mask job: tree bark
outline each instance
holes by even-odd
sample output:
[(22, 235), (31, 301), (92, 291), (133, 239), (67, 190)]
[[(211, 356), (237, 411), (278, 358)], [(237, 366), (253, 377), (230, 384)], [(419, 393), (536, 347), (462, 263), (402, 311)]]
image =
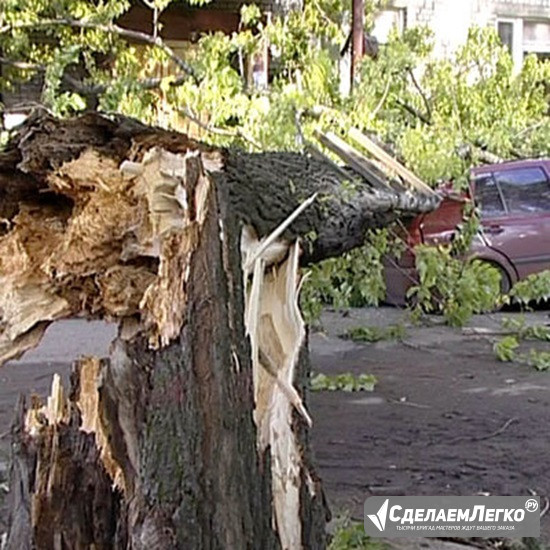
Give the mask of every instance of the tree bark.
[[(135, 548), (324, 548), (327, 511), (321, 485), (313, 467), (308, 436), (309, 415), (303, 398), (309, 369), (305, 327), (298, 308), (299, 267), (360, 245), (367, 228), (386, 224), (397, 216), (394, 195), (373, 190), (356, 176), (318, 158), (292, 153), (251, 154), (216, 150), (174, 132), (149, 128), (128, 119), (109, 119), (94, 114), (63, 122), (42, 114), (28, 121), (0, 156), (0, 364), (36, 345), (50, 322), (67, 317), (105, 318), (119, 323), (119, 334), (107, 359), (88, 358), (77, 361), (68, 397), (56, 380), (47, 404), (21, 405), (13, 431), (12, 503), (7, 548)], [(266, 237), (312, 194), (318, 198), (277, 238)], [(410, 209), (430, 207), (424, 199), (411, 196)]]

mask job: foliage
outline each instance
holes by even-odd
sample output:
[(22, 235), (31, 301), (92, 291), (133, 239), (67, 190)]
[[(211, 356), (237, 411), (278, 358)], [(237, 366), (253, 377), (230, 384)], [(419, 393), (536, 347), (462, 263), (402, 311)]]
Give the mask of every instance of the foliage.
[(493, 347), (495, 354), (500, 361), (506, 362), (513, 361), (516, 357), (516, 351), (519, 346), (518, 340), (516, 336), (506, 336), (495, 343)]
[(489, 263), (468, 256), (468, 252), (479, 228), (477, 213), (471, 205), (466, 205), (463, 220), (450, 244), (436, 246), (420, 245), (415, 249), (415, 259), (419, 282), (408, 291), (408, 297), (415, 303), (414, 314), (417, 318), (424, 312), (440, 312), (452, 326), (463, 326), (473, 314), (492, 310), (501, 303), (500, 290), (500, 272)]
[(511, 290), (510, 294), (510, 298), (514, 301), (524, 305), (527, 305), (533, 302), (537, 304), (550, 299), (550, 271), (547, 270), (536, 274), (533, 274), (521, 281), (517, 282)]
[(520, 356), (517, 360), (526, 364), (534, 368), (539, 371), (546, 371), (550, 370), (550, 352), (542, 351), (531, 348), (526, 355)]
[(359, 307), (367, 305), (377, 305), (385, 296), (385, 284), (383, 278), (383, 257), (391, 250), (393, 254), (398, 254), (403, 245), (394, 239), (386, 228), (368, 232), (364, 245), (339, 257), (329, 259), (311, 267), (302, 291), (301, 304), (306, 320), (310, 322), (317, 320), (324, 304), (338, 308), (353, 307)]
[(443, 245), (435, 247), (421, 245), (417, 249), (416, 264), (419, 275), (419, 285), (413, 287), (409, 290), (409, 294), (416, 302), (415, 309), (417, 315), (424, 311), (432, 311), (441, 312), (452, 326), (463, 326), (473, 314), (493, 310), (499, 302), (500, 292), (500, 274), (491, 264), (475, 259), (462, 259), (454, 257), (452, 247)]
[(401, 340), (405, 337), (406, 333), (404, 326), (400, 324), (395, 325), (390, 325), (386, 327), (379, 327), (375, 326), (369, 327), (354, 327), (346, 332), (345, 336), (353, 341), (373, 343), (383, 340)]
[(427, 29), (410, 29), (401, 37), (394, 36), (377, 60), (366, 60), (363, 67), (361, 93), (357, 95), (353, 122), (361, 127), (373, 129), (386, 140), (396, 144), (406, 163), (427, 182), (434, 183), (443, 180), (454, 180), (458, 185), (465, 184), (468, 168), (477, 158), (463, 159), (457, 153), (461, 145), (468, 144), (486, 148), (506, 158), (514, 155), (527, 156), (547, 153), (550, 124), (548, 117), (548, 91), (545, 82), (550, 74), (550, 65), (529, 57), (520, 73), (515, 76), (511, 57), (502, 45), (493, 29), (471, 28), (467, 42), (449, 59), (429, 60), (431, 36)]
[(516, 351), (520, 344), (516, 336), (507, 336), (494, 344), (494, 350), (497, 357), (500, 361), (507, 362), (513, 362), (524, 364), (532, 367), (539, 371), (545, 371), (550, 370), (550, 352), (538, 350), (534, 348), (529, 349), (527, 353), (519, 353)]
[[(547, 151), (550, 123), (546, 120), (549, 66), (530, 57), (519, 75), (514, 75), (511, 58), (492, 29), (472, 28), (466, 44), (449, 60), (431, 60), (432, 33), (426, 28), (408, 28), (401, 37), (395, 33), (376, 59), (365, 58), (354, 96), (346, 98), (339, 95), (338, 53), (346, 39), (345, 24), (349, 23), (349, 6), (342, 0), (306, 0), (303, 8), (265, 21), (255, 6), (243, 6), (240, 30), (229, 36), (217, 33), (202, 36), (197, 44), (179, 53), (195, 76), (174, 83), (181, 68), (159, 42), (142, 42), (129, 46), (124, 36), (114, 32), (111, 24), (130, 9), (130, 1), (107, 0), (98, 4), (73, 0), (50, 3), (34, 0), (4, 2), (0, 12), (0, 45), (4, 57), (19, 64), (9, 66), (2, 84), (46, 71), (43, 101), (50, 108), (64, 114), (83, 109), (87, 97), (84, 89), (68, 90), (63, 74), (79, 67), (82, 85), (100, 87), (100, 107), (167, 124), (177, 123), (181, 106), (210, 126), (230, 129), (239, 128), (239, 133), (207, 134), (203, 138), (226, 145), (235, 140), (247, 148), (253, 143), (263, 148), (300, 148), (300, 130), (306, 139), (312, 139), (315, 126), (346, 129), (352, 124), (394, 143), (406, 162), (428, 182), (463, 177), (470, 164), (455, 153), (464, 142), (484, 146), (506, 157), (514, 150), (524, 155)], [(267, 42), (275, 72), (268, 90), (251, 87), (240, 60), (264, 48)], [(143, 89), (143, 78), (162, 76), (161, 89)], [(372, 15), (379, 2), (366, 2), (367, 21), (372, 23)], [(90, 27), (78, 28), (61, 22), (83, 20)], [(156, 2), (158, 12), (167, 8), (172, 1)]]
[(310, 383), (310, 387), (312, 391), (337, 391), (339, 390), (347, 392), (366, 391), (373, 391), (377, 380), (372, 374), (365, 374), (355, 375), (351, 373), (345, 373), (333, 375), (328, 375), (321, 373), (312, 376)]
[[(471, 28), (467, 42), (449, 59), (432, 59), (432, 33), (426, 28), (409, 28), (400, 36), (394, 33), (375, 59), (364, 58), (353, 95), (344, 98), (339, 91), (339, 52), (344, 44), (350, 19), (350, 4), (341, 0), (304, 0), (304, 8), (271, 18), (262, 17), (255, 5), (244, 6), (238, 32), (206, 34), (176, 53), (159, 38), (162, 28), (158, 16), (176, 0), (158, 0), (146, 2), (156, 23), (152, 37), (132, 36), (132, 41), (115, 22), (131, 8), (129, 0), (103, 0), (97, 3), (80, 0), (4, 0), (0, 7), (0, 45), (3, 67), (0, 90), (38, 75), (43, 80), (42, 103), (55, 113), (65, 117), (89, 107), (133, 116), (149, 123), (186, 130), (215, 145), (236, 145), (248, 149), (300, 149), (306, 141), (312, 141), (315, 128), (344, 132), (353, 125), (394, 145), (396, 154), (430, 185), (451, 178), (459, 188), (466, 184), (469, 167), (477, 162), (479, 148), (486, 148), (504, 157), (547, 154), (550, 135), (548, 108), (550, 65), (529, 56), (519, 74), (514, 73), (511, 57), (500, 43), (494, 29)], [(471, 313), (493, 307), (496, 275), (490, 267), (471, 260), (463, 264), (458, 259), (467, 249), (456, 244), (454, 248), (420, 249), (418, 256), (421, 281), (414, 298), (426, 308), (440, 309), (452, 324), (462, 324)], [(313, 267), (303, 290), (302, 302), (308, 319), (317, 318), (323, 303), (338, 307), (378, 303), (384, 296), (381, 258), (385, 252), (397, 246), (384, 232), (370, 235), (365, 247)], [(246, 60), (268, 47), (273, 74), (268, 88), (255, 85), (247, 76)], [(541, 297), (548, 294), (540, 279), (530, 281), (513, 292), (520, 301), (529, 293)], [(365, 2), (368, 26), (379, 0)], [(466, 146), (470, 154), (466, 157), (457, 154)], [(188, 0), (190, 4), (203, 4), (205, 0)], [(434, 308), (434, 293), (439, 305)]]
[(504, 329), (513, 333), (519, 338), (523, 340), (531, 340), (550, 341), (550, 327), (545, 325), (528, 325), (526, 322), (524, 316), (519, 318), (503, 318), (502, 325)]
[(503, 328), (512, 333), (494, 342), (493, 349), (497, 358), (501, 361), (505, 362), (509, 362), (513, 361), (531, 366), (540, 371), (550, 370), (550, 352), (539, 350), (531, 347), (526, 353), (519, 353), (520, 341), (525, 340), (537, 340), (546, 342), (550, 341), (550, 327), (541, 325), (527, 325), (524, 318), (518, 319), (505, 319), (503, 322)]
[[(522, 317), (518, 319), (504, 319), (502, 324), (504, 329), (512, 333), (497, 341), (493, 346), (494, 353), (499, 360), (505, 362), (513, 361), (531, 366), (540, 371), (550, 370), (550, 353), (532, 347), (525, 353), (517, 353), (521, 341), (530, 340), (550, 342), (550, 326), (540, 324), (532, 325), (526, 324), (525, 319)], [(544, 271), (539, 273), (531, 275), (523, 280), (516, 283), (509, 293), (508, 300), (527, 307), (531, 304), (547, 301), (550, 297), (550, 271)]]

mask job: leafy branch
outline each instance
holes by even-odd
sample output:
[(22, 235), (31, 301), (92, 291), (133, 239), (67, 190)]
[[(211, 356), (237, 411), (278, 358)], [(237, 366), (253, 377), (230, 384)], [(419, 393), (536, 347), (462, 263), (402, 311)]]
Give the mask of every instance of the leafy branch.
[[(165, 84), (171, 87), (176, 87), (185, 83), (189, 79), (189, 74), (180, 74), (167, 77), (155, 77), (132, 80), (132, 89), (151, 90), (162, 88)], [(63, 79), (70, 88), (78, 93), (99, 95), (107, 91), (110, 86), (107, 84), (97, 84), (89, 85), (82, 81), (77, 79), (64, 72)], [(31, 71), (42, 73), (47, 72), (47, 67), (41, 64), (15, 60), (0, 56), (0, 64), (10, 66), (20, 70)]]
[(377, 381), (376, 377), (370, 374), (365, 374), (355, 375), (351, 373), (346, 373), (331, 375), (327, 375), (320, 373), (313, 376), (310, 381), (311, 391), (342, 391), (346, 392), (367, 391), (373, 391)]
[(424, 103), (426, 110), (426, 115), (422, 117), (422, 120), (428, 121), (428, 124), (431, 124), (432, 112), (432, 108), (430, 103), (425, 92), (418, 81), (414, 73), (414, 70), (410, 67), (408, 67), (407, 71), (414, 86), (420, 95)]
[(187, 109), (180, 109), (179, 112), (198, 126), (207, 132), (225, 137), (242, 139), (252, 145), (255, 149), (259, 150), (261, 149), (261, 145), (253, 139), (245, 134), (239, 129), (232, 131), (224, 128), (220, 128), (207, 123), (202, 122), (199, 118), (194, 115)]
[(495, 342), (493, 346), (494, 353), (499, 360), (503, 362), (514, 362), (524, 364), (533, 367), (537, 370), (542, 371), (550, 370), (550, 352), (538, 350), (534, 348), (529, 349), (528, 353), (519, 353), (520, 342), (524, 340), (536, 340), (546, 342), (550, 342), (550, 327), (543, 325), (527, 325), (524, 318), (520, 319), (505, 319), (503, 322), (503, 328), (510, 333)]
[(188, 63), (175, 53), (173, 49), (163, 41), (162, 37), (147, 34), (143, 32), (121, 27), (113, 23), (105, 24), (97, 23), (84, 19), (59, 18), (61, 19), (44, 19), (30, 22), (26, 21), (22, 21), (8, 24), (0, 27), (0, 36), (18, 30), (29, 30), (52, 27), (65, 27), (94, 30), (121, 37), (131, 41), (149, 45), (162, 51), (185, 73), (198, 83), (198, 78), (194, 70)]

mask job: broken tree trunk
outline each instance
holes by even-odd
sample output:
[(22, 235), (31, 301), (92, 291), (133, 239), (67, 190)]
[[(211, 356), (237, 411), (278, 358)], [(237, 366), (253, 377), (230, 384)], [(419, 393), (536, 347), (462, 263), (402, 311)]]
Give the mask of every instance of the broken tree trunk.
[[(117, 322), (120, 330), (107, 359), (86, 358), (77, 362), (68, 396), (56, 379), (49, 402), (20, 408), (13, 432), (12, 501), (7, 548), (168, 548), (323, 548), (326, 511), (320, 483), (311, 464), (307, 428), (311, 422), (303, 397), (309, 367), (304, 324), (298, 306), (299, 266), (341, 253), (361, 243), (367, 228), (385, 225), (404, 211), (433, 209), (434, 197), (418, 195), (403, 197), (375, 190), (356, 175), (318, 157), (287, 153), (252, 154), (216, 150), (172, 132), (149, 128), (127, 119), (109, 119), (94, 114), (63, 122), (42, 114), (28, 121), (0, 156), (0, 364), (37, 345), (49, 323), (67, 317), (101, 318)], [(299, 207), (301, 212), (289, 226), (273, 233)]]

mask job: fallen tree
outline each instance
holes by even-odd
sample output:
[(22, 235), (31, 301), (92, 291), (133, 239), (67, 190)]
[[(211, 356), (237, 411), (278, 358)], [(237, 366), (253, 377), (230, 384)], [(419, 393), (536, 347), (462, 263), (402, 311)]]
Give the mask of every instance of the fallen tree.
[(375, 188), (355, 172), (340, 168), (318, 153), (249, 153), (211, 148), (177, 133), (146, 127), (132, 120), (90, 114), (65, 122), (37, 113), (17, 132), (0, 157), (0, 363), (16, 357), (38, 344), (49, 323), (69, 316), (117, 321), (119, 330), (108, 358), (83, 358), (76, 363), (70, 392), (65, 392), (56, 378), (48, 403), (21, 403), (13, 430), (14, 453), (10, 486), (11, 507), (7, 548), (324, 548), (327, 511), (321, 485), (312, 465), (307, 432), (311, 421), (303, 397), (309, 369), (306, 330), (299, 311), (300, 267), (361, 245), (366, 229), (386, 225), (405, 213), (434, 208), (437, 197)]

